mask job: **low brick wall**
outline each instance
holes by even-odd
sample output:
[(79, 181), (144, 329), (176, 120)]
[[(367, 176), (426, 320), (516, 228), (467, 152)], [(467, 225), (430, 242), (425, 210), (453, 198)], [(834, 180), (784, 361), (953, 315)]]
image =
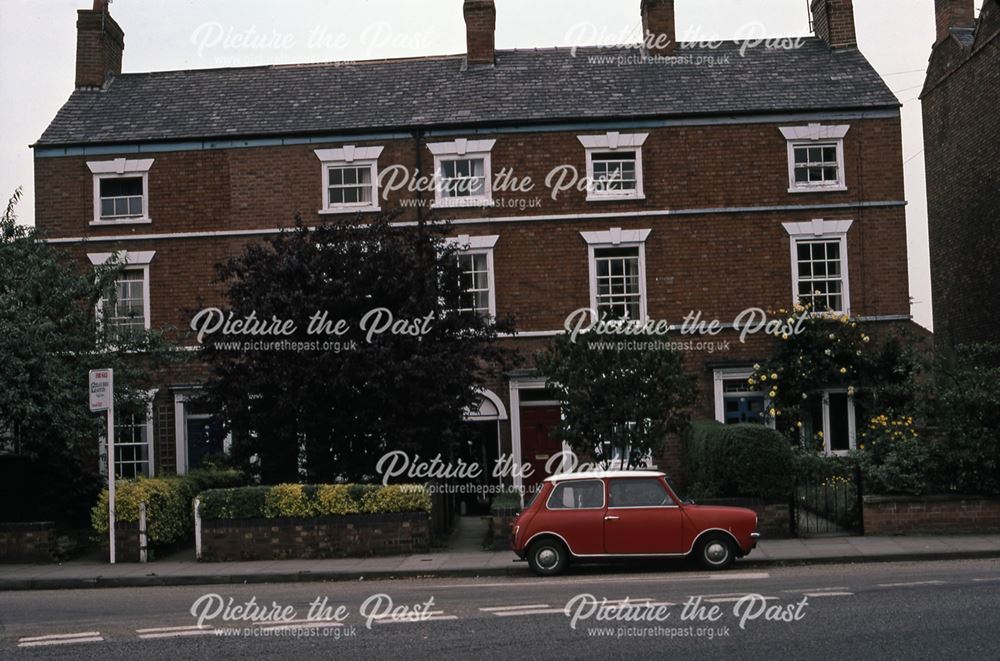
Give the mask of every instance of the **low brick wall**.
[(1000, 499), (993, 498), (957, 496), (941, 496), (912, 497), (898, 496), (864, 496), (863, 512), (866, 535), (944, 534), (963, 533), (1000, 533)]
[(7, 563), (47, 563), (55, 561), (57, 550), (55, 524), (51, 522), (29, 522), (27, 523), (0, 523), (0, 562)]
[(740, 507), (756, 511), (758, 518), (758, 531), (763, 539), (787, 538), (792, 537), (790, 526), (789, 507), (788, 503), (780, 503), (768, 502), (756, 499), (742, 498), (734, 498), (730, 499), (712, 499), (698, 500), (696, 504)]
[[(140, 563), (140, 536), (138, 523), (132, 522), (116, 522), (115, 548), (116, 562), (121, 563)], [(101, 545), (103, 558), (106, 562), (110, 557), (107, 534), (102, 534)]]
[(221, 561), (357, 557), (428, 552), (430, 546), (431, 534), (430, 517), (425, 513), (399, 513), (395, 514), (365, 514), (310, 518), (238, 519), (202, 520), (202, 561)]

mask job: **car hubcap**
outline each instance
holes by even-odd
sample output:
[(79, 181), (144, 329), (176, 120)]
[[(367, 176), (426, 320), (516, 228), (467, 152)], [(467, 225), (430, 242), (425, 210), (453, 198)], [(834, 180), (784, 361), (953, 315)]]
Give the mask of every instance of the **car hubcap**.
[(536, 557), (538, 565), (546, 569), (550, 569), (556, 565), (558, 560), (558, 554), (552, 548), (547, 548), (540, 550)]
[(713, 542), (708, 545), (706, 549), (706, 556), (711, 563), (720, 563), (726, 559), (728, 552), (724, 544), (717, 542)]

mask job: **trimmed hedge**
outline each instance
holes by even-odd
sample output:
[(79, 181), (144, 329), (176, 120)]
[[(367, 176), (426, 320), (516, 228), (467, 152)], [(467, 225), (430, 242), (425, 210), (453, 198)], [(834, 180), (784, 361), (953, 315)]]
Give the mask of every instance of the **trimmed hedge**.
[[(194, 531), (192, 503), (195, 496), (203, 490), (215, 487), (231, 487), (245, 482), (244, 474), (234, 470), (194, 470), (187, 475), (158, 478), (141, 478), (134, 480), (121, 480), (116, 482), (116, 522), (139, 522), (139, 502), (146, 502), (148, 543), (152, 546), (171, 544), (190, 537)], [(104, 488), (91, 511), (91, 522), (93, 530), (100, 535), (106, 535), (108, 531), (108, 491)]]
[(759, 498), (764, 500), (785, 501), (790, 498), (794, 485), (794, 452), (784, 435), (763, 425), (753, 424), (724, 425), (714, 421), (694, 421), (686, 435), (686, 470), (690, 495), (695, 498)]
[(423, 485), (318, 485), (278, 484), (280, 485), (207, 490), (199, 494), (201, 505), (200, 513), (203, 519), (237, 519), (332, 516), (359, 513), (431, 512), (431, 497)]

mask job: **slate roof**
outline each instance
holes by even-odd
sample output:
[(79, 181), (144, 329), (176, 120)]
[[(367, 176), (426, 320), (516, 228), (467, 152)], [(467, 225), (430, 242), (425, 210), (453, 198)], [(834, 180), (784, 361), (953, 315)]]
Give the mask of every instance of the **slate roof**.
[(36, 144), (45, 146), (258, 137), (470, 126), (491, 126), (579, 120), (611, 120), (888, 107), (898, 107), (898, 101), (859, 50), (830, 50), (822, 40), (809, 37), (801, 48), (790, 50), (748, 49), (742, 57), (737, 44), (727, 43), (718, 48), (694, 47), (677, 51), (687, 57), (713, 56), (719, 64), (610, 64), (593, 57), (636, 57), (635, 48), (585, 48), (572, 55), (569, 48), (497, 51), (497, 66), (464, 69), (464, 55), (360, 62), (122, 74), (103, 91), (75, 91)]

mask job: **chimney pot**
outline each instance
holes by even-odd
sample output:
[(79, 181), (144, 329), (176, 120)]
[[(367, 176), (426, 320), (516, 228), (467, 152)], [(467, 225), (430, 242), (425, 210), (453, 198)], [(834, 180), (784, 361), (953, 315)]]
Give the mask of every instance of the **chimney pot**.
[(647, 54), (651, 56), (668, 56), (673, 54), (677, 48), (676, 35), (675, 0), (641, 0), (641, 11), (644, 43)]
[(952, 28), (975, 28), (974, 5), (974, 0), (935, 0), (936, 24), (937, 34), (935, 43), (939, 43), (946, 39), (950, 36)]
[(107, 0), (95, 0), (91, 10), (79, 10), (77, 24), (76, 88), (102, 88), (110, 76), (121, 75), (124, 46), (124, 32), (111, 16)]
[(495, 45), (496, 9), (494, 0), (464, 0), (463, 12), (465, 17), (467, 36), (467, 65), (493, 65), (495, 61)]
[(812, 0), (811, 9), (815, 34), (832, 48), (836, 49), (856, 47), (857, 43), (854, 15), (853, 0)]

